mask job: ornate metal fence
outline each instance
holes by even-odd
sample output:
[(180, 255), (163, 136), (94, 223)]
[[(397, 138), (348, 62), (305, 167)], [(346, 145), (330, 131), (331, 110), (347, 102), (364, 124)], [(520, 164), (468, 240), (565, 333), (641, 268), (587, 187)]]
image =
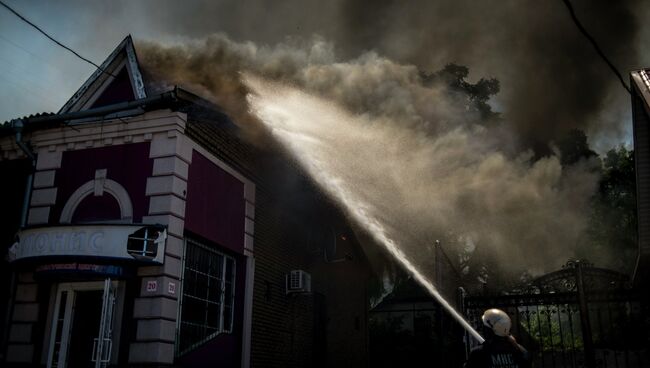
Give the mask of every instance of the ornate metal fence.
[(572, 261), (561, 270), (539, 278), (515, 295), (467, 297), (463, 299), (463, 309), (469, 321), (479, 329), (481, 324), (480, 317), (485, 309), (498, 308), (505, 310), (513, 319), (512, 334), (533, 353), (535, 367), (614, 367), (619, 368), (650, 367), (649, 312), (647, 302), (639, 292), (625, 288), (625, 277), (612, 271), (596, 268), (587, 263)]

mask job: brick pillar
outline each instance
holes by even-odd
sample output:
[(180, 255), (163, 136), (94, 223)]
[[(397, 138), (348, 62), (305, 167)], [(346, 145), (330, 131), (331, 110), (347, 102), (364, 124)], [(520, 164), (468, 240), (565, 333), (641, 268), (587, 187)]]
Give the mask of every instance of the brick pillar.
[(56, 203), (57, 189), (54, 185), (54, 181), (56, 170), (61, 167), (62, 151), (56, 151), (54, 146), (47, 149), (43, 149), (39, 151), (37, 161), (29, 212), (27, 221), (28, 225), (46, 224), (49, 220), (50, 207)]
[[(34, 340), (43, 338), (40, 336), (33, 336), (34, 325), (38, 322), (39, 312), (39, 305), (37, 299), (38, 285), (35, 281), (31, 272), (19, 272), (18, 277), (12, 315), (8, 326), (9, 332), (6, 355), (6, 361), (13, 363), (30, 363), (35, 355), (34, 346)], [(50, 209), (56, 202), (57, 189), (54, 185), (55, 172), (61, 165), (62, 152), (56, 150), (55, 145), (39, 150), (34, 177), (30, 205), (27, 221), (28, 225), (48, 224)]]
[(9, 336), (7, 346), (6, 358), (7, 362), (16, 363), (31, 363), (34, 356), (34, 340), (43, 336), (33, 336), (33, 332), (34, 324), (38, 321), (39, 305), (37, 300), (38, 286), (35, 281), (31, 272), (22, 272), (18, 274), (18, 282), (16, 288), (15, 301), (9, 327)]
[(139, 267), (138, 274), (141, 278), (141, 288), (139, 296), (135, 301), (134, 316), (137, 322), (136, 341), (130, 345), (129, 364), (174, 364), (174, 349), (181, 271), (182, 271), (183, 237), (188, 168), (191, 160), (191, 148), (187, 149), (183, 137), (176, 131), (157, 133), (152, 139), (150, 157), (154, 159), (153, 175), (147, 179), (146, 195), (150, 198), (148, 216), (143, 217), (143, 223), (167, 225), (168, 235), (163, 266)]

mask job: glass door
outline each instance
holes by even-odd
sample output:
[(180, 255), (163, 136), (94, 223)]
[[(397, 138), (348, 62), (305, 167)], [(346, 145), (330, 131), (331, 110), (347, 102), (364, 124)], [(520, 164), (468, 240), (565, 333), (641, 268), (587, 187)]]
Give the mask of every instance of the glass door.
[(107, 279), (103, 282), (69, 283), (59, 285), (54, 307), (50, 336), (50, 341), (47, 368), (97, 368), (106, 367), (110, 361), (112, 350), (113, 320), (113, 313), (115, 308), (116, 292), (115, 282)]
[(70, 368), (91, 368), (94, 366), (93, 361), (93, 350), (94, 346), (93, 341), (98, 335), (99, 319), (102, 306), (102, 290), (76, 290), (73, 306), (72, 319), (70, 327), (68, 343), (66, 363), (65, 367)]
[(92, 360), (95, 368), (102, 368), (107, 366), (110, 361), (112, 349), (113, 316), (115, 305), (115, 298), (116, 292), (115, 288), (112, 284), (110, 279), (106, 279), (104, 285), (102, 300), (101, 315), (99, 322), (99, 330), (96, 338), (94, 338)]

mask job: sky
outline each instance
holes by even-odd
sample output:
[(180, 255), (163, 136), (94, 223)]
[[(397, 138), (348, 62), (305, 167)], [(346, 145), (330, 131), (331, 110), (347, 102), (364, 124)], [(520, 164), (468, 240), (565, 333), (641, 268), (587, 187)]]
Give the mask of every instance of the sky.
[[(201, 1), (94, 1), (68, 0), (54, 2), (5, 0), (7, 4), (85, 57), (99, 64), (128, 33), (138, 40), (154, 41), (165, 45), (188, 43), (220, 32), (236, 42), (250, 42), (271, 47), (295, 39), (320, 37), (333, 44), (339, 58), (346, 61), (369, 51), (431, 73), (452, 61), (470, 67), (470, 80), (493, 76), (501, 81), (501, 91), (491, 102), (496, 109), (503, 111), (521, 136), (544, 141), (556, 139), (570, 126), (586, 130), (593, 148), (601, 152), (619, 144), (631, 144), (631, 118), (629, 98), (616, 79), (573, 25), (561, 0), (545, 2), (497, 1), (415, 1), (367, 0)], [(39, 112), (56, 112), (93, 71), (93, 67), (56, 45), (5, 9), (0, 9), (0, 122)], [(650, 65), (650, 32), (644, 21), (650, 13), (643, 1), (630, 0), (622, 2), (577, 0), (573, 2), (579, 16), (626, 78), (629, 71)]]

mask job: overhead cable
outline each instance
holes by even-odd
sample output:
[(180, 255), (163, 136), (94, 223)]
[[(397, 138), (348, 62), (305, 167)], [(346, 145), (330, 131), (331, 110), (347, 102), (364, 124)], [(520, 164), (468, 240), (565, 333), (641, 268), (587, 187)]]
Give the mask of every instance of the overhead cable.
[(46, 32), (20, 14), (15, 10), (2, 1), (0, 0), (0, 4), (23, 21), (30, 25), (56, 44), (72, 53), (79, 58), (84, 61), (92, 65), (102, 72), (111, 76), (115, 78), (115, 76), (90, 60), (85, 58), (75, 51), (69, 47), (63, 44), (51, 36)]
[(591, 43), (595, 50), (617, 77), (621, 83), (624, 89), (629, 93), (631, 93), (630, 87), (626, 84), (622, 75), (611, 61), (607, 57), (597, 43), (595, 39), (591, 36), (578, 19), (573, 7), (569, 0), (563, 0), (569, 12), (574, 23), (581, 32), (589, 41)]

